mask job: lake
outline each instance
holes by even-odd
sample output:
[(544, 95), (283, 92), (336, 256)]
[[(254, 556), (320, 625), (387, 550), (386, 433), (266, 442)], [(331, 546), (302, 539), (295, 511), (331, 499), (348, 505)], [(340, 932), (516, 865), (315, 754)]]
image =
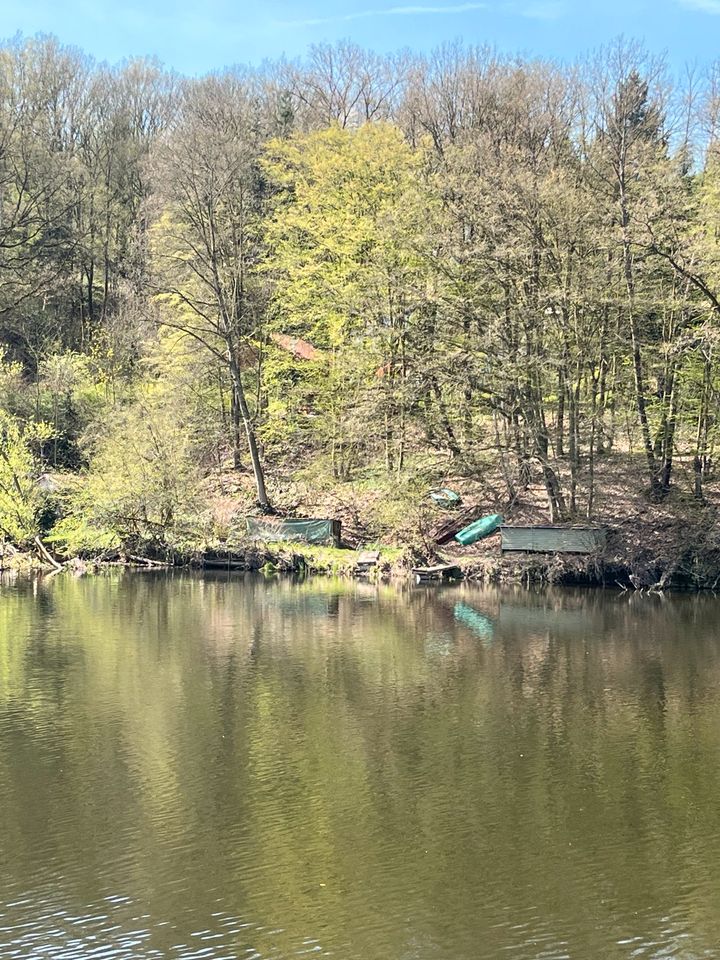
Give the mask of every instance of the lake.
[(118, 571), (106, 575), (6, 582), (0, 589), (0, 958), (256, 960), (320, 956), (348, 960), (517, 960), (720, 957), (720, 600), (703, 596), (662, 597), (603, 591), (492, 591), (467, 585), (398, 588), (346, 582)]

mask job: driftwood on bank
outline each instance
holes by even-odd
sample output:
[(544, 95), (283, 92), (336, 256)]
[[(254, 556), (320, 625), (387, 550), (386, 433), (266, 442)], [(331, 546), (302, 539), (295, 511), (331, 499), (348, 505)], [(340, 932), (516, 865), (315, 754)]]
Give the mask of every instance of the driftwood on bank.
[(56, 560), (49, 552), (43, 543), (39, 535), (34, 538), (34, 545), (42, 560), (43, 560), (50, 565), (57, 571), (63, 570), (63, 565)]
[(128, 560), (150, 567), (154, 567), (165, 568), (172, 565), (167, 561), (161, 561), (145, 557), (130, 554), (126, 556)]

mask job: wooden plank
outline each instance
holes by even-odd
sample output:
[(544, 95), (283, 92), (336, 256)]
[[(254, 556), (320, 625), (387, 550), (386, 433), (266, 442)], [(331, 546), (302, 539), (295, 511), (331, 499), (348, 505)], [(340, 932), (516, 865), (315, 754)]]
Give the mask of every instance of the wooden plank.
[(452, 564), (442, 564), (426, 567), (418, 567), (412, 568), (412, 572), (416, 577), (418, 581), (423, 580), (437, 580), (455, 578), (459, 578), (463, 575), (461, 569), (458, 565)]
[(360, 577), (367, 576), (376, 567), (380, 557), (380, 551), (374, 551), (370, 550), (360, 552), (353, 571), (355, 576)]
[(379, 561), (380, 555), (380, 551), (363, 551), (359, 553), (356, 565), (359, 566), (370, 566), (374, 565)]

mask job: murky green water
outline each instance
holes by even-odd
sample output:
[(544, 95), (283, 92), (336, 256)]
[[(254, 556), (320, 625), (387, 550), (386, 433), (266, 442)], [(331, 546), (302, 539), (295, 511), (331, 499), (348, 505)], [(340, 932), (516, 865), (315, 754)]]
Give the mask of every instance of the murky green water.
[(720, 600), (693, 597), (665, 599), (599, 593), (493, 593), (464, 586), (401, 590), (321, 581), (301, 583), (120, 573), (78, 580), (62, 577), (0, 587), (0, 957), (63, 960), (173, 958), (285, 958), (318, 955), (348, 960), (720, 957)]

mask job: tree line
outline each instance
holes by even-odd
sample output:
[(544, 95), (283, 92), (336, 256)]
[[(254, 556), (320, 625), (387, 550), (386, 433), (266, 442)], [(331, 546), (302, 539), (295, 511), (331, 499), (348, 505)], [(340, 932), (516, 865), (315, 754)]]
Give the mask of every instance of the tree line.
[(4, 537), (17, 541), (39, 521), (30, 475), (45, 470), (80, 472), (62, 537), (91, 519), (90, 540), (111, 542), (123, 526), (179, 527), (206, 507), (209, 478), (232, 470), (252, 477), (256, 502), (270, 510), (283, 483), (300, 470), (315, 483), (386, 482), (455, 472), (498, 477), (510, 503), (533, 481), (542, 484), (552, 521), (595, 516), (598, 463), (617, 453), (636, 458), (638, 484), (656, 501), (673, 489), (679, 460), (689, 468), (691, 492), (701, 501), (711, 476), (718, 435), (718, 323), (720, 319), (720, 66), (691, 72), (673, 86), (661, 62), (626, 40), (572, 66), (502, 55), (490, 48), (450, 45), (424, 56), (407, 53), (382, 57), (348, 43), (313, 46), (304, 59), (185, 79), (146, 59), (109, 67), (49, 38), (7, 41), (0, 50), (0, 511)]

